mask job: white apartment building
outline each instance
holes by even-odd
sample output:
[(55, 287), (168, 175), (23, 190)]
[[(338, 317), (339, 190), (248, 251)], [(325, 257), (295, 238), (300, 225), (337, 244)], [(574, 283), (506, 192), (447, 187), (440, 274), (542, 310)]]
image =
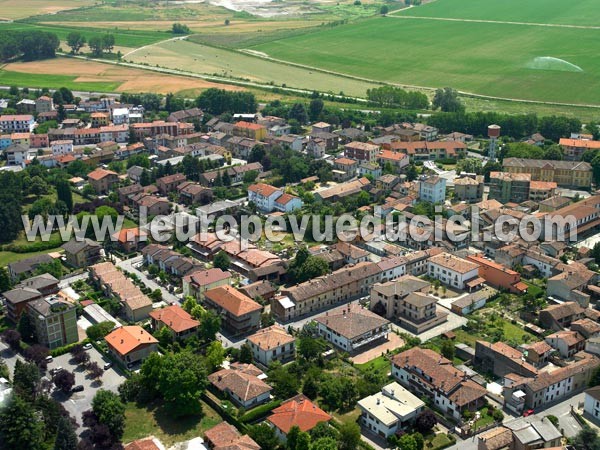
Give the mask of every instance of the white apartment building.
[(473, 262), (465, 260), (448, 253), (443, 252), (430, 258), (427, 263), (428, 267), (427, 274), (431, 277), (438, 279), (442, 283), (460, 289), (465, 289), (468, 282), (479, 278), (478, 273), (479, 265)]

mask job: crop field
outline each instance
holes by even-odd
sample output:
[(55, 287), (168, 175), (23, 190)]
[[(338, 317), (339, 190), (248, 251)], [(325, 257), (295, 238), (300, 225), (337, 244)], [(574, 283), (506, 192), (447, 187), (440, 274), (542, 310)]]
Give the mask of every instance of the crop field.
[(0, 72), (0, 85), (24, 85), (32, 87), (39, 87), (58, 88), (63, 86), (76, 90), (98, 92), (152, 92), (165, 94), (184, 91), (190, 96), (198, 95), (201, 90), (213, 87), (224, 89), (240, 89), (233, 86), (209, 82), (201, 79), (165, 74), (155, 73), (133, 68), (105, 64), (77, 59), (65, 58), (57, 58), (49, 60), (7, 64)]
[(499, 1), (493, 0), (438, 0), (422, 6), (400, 11), (398, 15), (406, 16), (437, 17), (476, 20), (505, 21), (547, 24), (565, 24), (581, 26), (600, 26), (600, 9), (597, 0), (580, 0), (569, 2), (558, 0), (503, 0)]
[(223, 76), (268, 84), (281, 85), (285, 84), (289, 87), (312, 89), (324, 92), (331, 92), (336, 94), (342, 91), (347, 95), (364, 96), (367, 90), (376, 84), (370, 83), (283, 64), (273, 62), (249, 55), (186, 41), (168, 41), (149, 47), (141, 49), (127, 56), (125, 60), (152, 66), (157, 65), (174, 69)]
[[(251, 48), (277, 59), (380, 81), (428, 87), (450, 86), (467, 92), (509, 98), (584, 104), (600, 104), (600, 54), (594, 50), (600, 41), (600, 29), (585, 29), (492, 23), (445, 21), (425, 19), (412, 20), (390, 16), (369, 19), (316, 32), (260, 44)], [(439, 4), (449, 0), (438, 0)]]
[(47, 0), (0, 0), (0, 20), (14, 20), (40, 14), (54, 14), (61, 11), (89, 6), (94, 4), (93, 0), (54, 0), (50, 2)]

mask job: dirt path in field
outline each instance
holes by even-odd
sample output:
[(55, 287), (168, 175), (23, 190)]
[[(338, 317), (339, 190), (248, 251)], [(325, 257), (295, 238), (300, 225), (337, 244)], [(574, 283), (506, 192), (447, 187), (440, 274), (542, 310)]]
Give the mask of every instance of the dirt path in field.
[(183, 40), (187, 38), (187, 35), (183, 36), (179, 36), (171, 38), (157, 42), (140, 47), (137, 48), (127, 53), (122, 56), (123, 58), (132, 54), (140, 50), (141, 50), (157, 45), (165, 43), (171, 41), (179, 40)]
[(435, 20), (440, 21), (476, 23), (502, 24), (515, 25), (535, 26), (542, 27), (570, 28), (577, 29), (589, 29), (596, 30), (600, 29), (600, 26), (582, 25), (558, 24), (533, 23), (527, 22), (503, 21), (479, 19), (472, 19), (452, 18), (438, 17), (416, 16), (408, 16), (396, 15), (400, 10), (389, 14), (386, 16), (389, 17), (399, 19)]

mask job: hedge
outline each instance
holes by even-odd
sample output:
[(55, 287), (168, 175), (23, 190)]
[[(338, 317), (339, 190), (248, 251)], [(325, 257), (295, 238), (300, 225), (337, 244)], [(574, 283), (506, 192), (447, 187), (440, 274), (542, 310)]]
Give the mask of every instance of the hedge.
[(1, 247), (3, 251), (8, 251), (16, 253), (29, 253), (43, 251), (53, 249), (61, 246), (63, 243), (60, 239), (55, 239), (45, 242), (41, 241), (33, 242), (29, 244), (8, 244)]
[(246, 423), (253, 422), (264, 417), (272, 410), (276, 408), (281, 405), (281, 400), (274, 400), (274, 401), (258, 406), (254, 408), (247, 412), (239, 418), (239, 422)]
[(60, 347), (53, 349), (49, 352), (52, 357), (57, 357), (65, 354), (68, 353), (76, 346), (88, 343), (90, 340), (86, 338), (83, 341), (70, 344)]

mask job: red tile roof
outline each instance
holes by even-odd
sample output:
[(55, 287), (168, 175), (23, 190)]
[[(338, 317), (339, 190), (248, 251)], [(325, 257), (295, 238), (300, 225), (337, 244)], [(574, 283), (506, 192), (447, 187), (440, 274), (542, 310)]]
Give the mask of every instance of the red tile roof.
[(139, 346), (149, 344), (157, 344), (159, 341), (146, 331), (140, 326), (135, 325), (133, 326), (125, 326), (118, 328), (107, 335), (105, 339), (109, 346), (123, 356), (137, 349)]
[(328, 422), (332, 417), (313, 403), (307, 398), (302, 395), (293, 398), (272, 411), (272, 414), (266, 419), (284, 433), (287, 434), (293, 426), (298, 426), (300, 430), (305, 432), (309, 431), (321, 422)]
[(178, 305), (172, 305), (161, 309), (155, 310), (148, 314), (154, 319), (161, 322), (175, 332), (178, 333), (198, 327), (201, 323), (196, 320), (182, 308)]
[(259, 311), (263, 308), (259, 304), (236, 289), (230, 286), (221, 286), (205, 292), (205, 297), (212, 302), (236, 316), (244, 315), (255, 311)]

